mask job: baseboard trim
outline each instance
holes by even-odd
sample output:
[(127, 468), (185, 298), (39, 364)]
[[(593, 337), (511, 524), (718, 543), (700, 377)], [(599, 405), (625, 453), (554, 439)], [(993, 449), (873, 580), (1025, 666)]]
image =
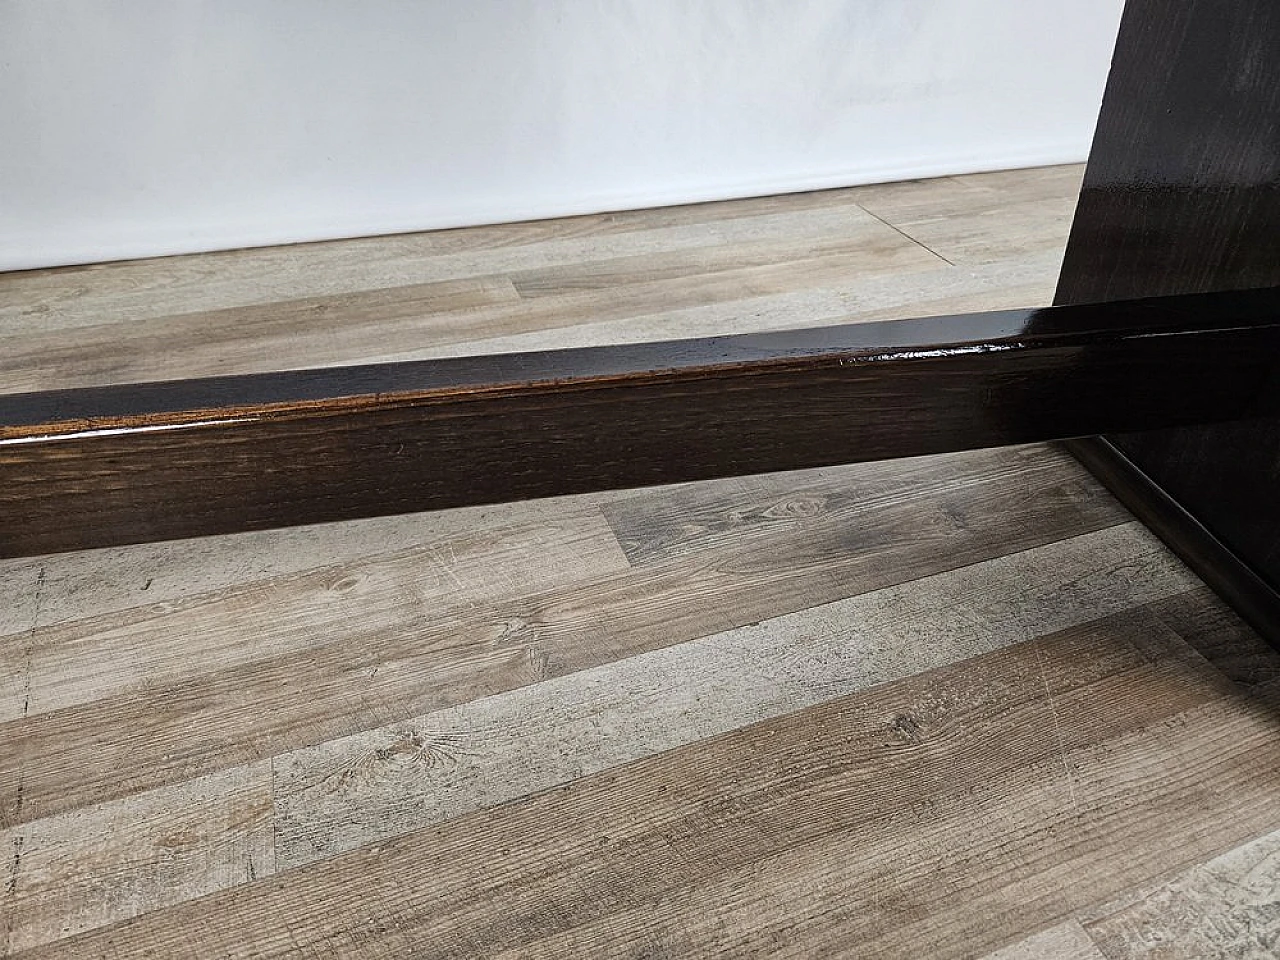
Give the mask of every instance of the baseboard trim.
[(1101, 436), (1063, 441), (1063, 446), (1107, 488), (1273, 647), (1280, 649), (1280, 594), (1114, 445)]

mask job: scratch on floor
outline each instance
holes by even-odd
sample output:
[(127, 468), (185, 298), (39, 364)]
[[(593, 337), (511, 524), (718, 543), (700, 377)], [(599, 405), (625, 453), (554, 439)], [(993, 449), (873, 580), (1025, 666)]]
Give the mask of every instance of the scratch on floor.
[(28, 632), (27, 639), (24, 650), (24, 665), (22, 718), (28, 716), (30, 701), (32, 668), (34, 655), (35, 635), (38, 628), (46, 576), (46, 568), (42, 565), (39, 570), (36, 581), (34, 591), (32, 622)]
[[(20, 834), (13, 838), (13, 854), (10, 864), (10, 875), (5, 886), (5, 898), (15, 898), (18, 885), (18, 879), (25, 837)], [(15, 910), (7, 906), (3, 911), (4, 920), (3, 935), (3, 956), (10, 956), (15, 930)]]
[[(41, 565), (35, 582), (32, 620), (23, 653), (22, 708), (21, 716), (25, 719), (29, 712), (34, 654), (35, 638), (39, 623), (47, 568)], [(12, 820), (14, 824), (20, 823), (24, 804), (25, 780), (25, 764), (20, 754), (16, 763), (15, 787)], [(11, 892), (17, 888), (17, 873), (21, 858), (21, 837), (14, 841), (16, 848), (12, 868), (12, 874), (7, 886), (7, 892)], [(0, 815), (0, 827), (4, 826), (2, 813)]]
[(13, 839), (13, 855), (10, 862), (10, 875), (6, 883), (5, 891), (7, 895), (12, 896), (16, 891), (18, 883), (18, 876), (25, 839), (24, 835), (18, 834)]
[(468, 591), (467, 585), (458, 575), (455, 569), (457, 565), (457, 558), (452, 544), (448, 544), (450, 559), (446, 560), (438, 546), (433, 545), (429, 547), (428, 554), (433, 559), (440, 570), (452, 580), (461, 593), (465, 595)]
[(1050, 686), (1042, 649), (1037, 645), (1036, 650), (1041, 679), (1050, 709), (1053, 722), (1054, 734), (1057, 744), (1059, 757), (1062, 763), (1066, 775), (1070, 798), (1072, 807), (1078, 810), (1079, 806), (1076, 791), (1073, 772), (1067, 758), (1067, 752), (1055, 699)]

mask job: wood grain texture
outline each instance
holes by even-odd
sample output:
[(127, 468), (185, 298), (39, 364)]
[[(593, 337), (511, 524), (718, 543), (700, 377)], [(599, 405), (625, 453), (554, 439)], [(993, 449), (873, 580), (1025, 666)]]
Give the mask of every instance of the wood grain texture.
[(982, 960), (1107, 960), (1078, 921), (1073, 919), (1033, 935), (1017, 943), (1000, 949), (986, 955)]
[[(0, 824), (22, 822), (349, 734), (632, 655), (908, 580), (1115, 525), (1126, 518), (1087, 475), (1062, 454), (1041, 447), (962, 454), (923, 465), (925, 473), (962, 478), (955, 491), (924, 482), (917, 494), (811, 520), (767, 541), (749, 536), (695, 560), (565, 580), (539, 591), (501, 590), (474, 607), (421, 605), (411, 591), (369, 591), (387, 605), (327, 618), (319, 642), (308, 644), (314, 620), (275, 616), (276, 589), (323, 596), (325, 584), (359, 588), (360, 579), (326, 570), (196, 600), (204, 627), (187, 656), (212, 668), (187, 678), (168, 664), (176, 657), (164, 609), (129, 611), (83, 624), (91, 635), (116, 633), (122, 625), (156, 618), (151, 643), (137, 645), (140, 670), (113, 657), (110, 643), (85, 643), (85, 659), (75, 667), (76, 633), (59, 628), (71, 676), (124, 674), (122, 679), (99, 682), (120, 694), (0, 723), (0, 739), (12, 745), (11, 762), (0, 770)], [(199, 651), (202, 645), (237, 655), (224, 667)], [(67, 680), (71, 691), (83, 690), (85, 680)], [(277, 645), (294, 652), (262, 657)]]
[[(1122, 21), (1112, 68), (1055, 302), (1063, 303), (1269, 286), (1280, 282), (1280, 59), (1280, 10), (1269, 0), (1241, 0), (1226, 7), (1211, 0), (1128, 0)], [(1209, 537), (1196, 537), (1194, 528), (1165, 513), (1166, 539), (1202, 570), (1222, 567), (1213, 540), (1232, 551), (1246, 570), (1223, 587), (1257, 627), (1280, 644), (1280, 510), (1275, 493), (1280, 480), (1280, 426), (1273, 419), (1252, 423), (1162, 430), (1109, 437), (1122, 454), (1206, 529)], [(1129, 484), (1130, 503), (1143, 503)]]
[(1280, 946), (1280, 893), (1274, 881), (1280, 870), (1280, 834), (1272, 833), (1197, 865), (1165, 882), (1089, 912), (1084, 928), (1098, 945), (1101, 955), (1111, 960), (1193, 960), (1204, 957), (1220, 957), (1261, 960), (1275, 956)]
[[(0, 698), (13, 722), (1, 724), (0, 928), (38, 956), (257, 955), (357, 957), (553, 952), (579, 939), (657, 957), (735, 953), (975, 956), (1001, 947), (1076, 950), (1083, 925), (1141, 902), (1206, 859), (1276, 830), (1267, 765), (1276, 754), (1275, 712), (1247, 781), (1214, 765), (1238, 747), (1243, 692), (1269, 697), (1280, 658), (1141, 533), (1098, 483), (1058, 449), (1032, 446), (31, 557), (0, 560)], [(0, 392), (306, 366), (667, 339), (1043, 304), (1050, 300), (1066, 231), (1054, 209), (1077, 193), (1079, 167), (1002, 173), (595, 217), (0, 276), (0, 322), (9, 333)], [(998, 259), (952, 267), (899, 230), (939, 218), (936, 229)], [(723, 247), (765, 239), (798, 258), (735, 272)], [(803, 239), (832, 239), (845, 222), (867, 245), (805, 262)], [(647, 280), (645, 256), (676, 270), (681, 253), (718, 271)], [(1228, 899), (1202, 898), (1194, 923), (1239, 927)], [(565, 282), (516, 302), (506, 270)], [(616, 289), (590, 290), (606, 262), (630, 259)], [(1221, 709), (1225, 750), (1213, 750), (1201, 712)], [(1163, 944), (1201, 943), (1185, 912)], [(1253, 859), (1255, 890), (1275, 885), (1271, 860)]]
[(1280, 340), (1280, 290), (1021, 311), (603, 348), (304, 371), (0, 397), (0, 554), (19, 555), (203, 535), (992, 446), (1123, 429), (1267, 416), (1280, 404), (1275, 388)]
[[(421, 827), (548, 789), (601, 770), (931, 668), (957, 662), (1150, 601), (1165, 600), (1195, 586), (1195, 581), (1135, 524), (1125, 525), (767, 620), (760, 623), (582, 671), (561, 678), (278, 756), (274, 763), (277, 812), (276, 855), (281, 868), (303, 864)], [(1086, 655), (1108, 663), (1108, 655), (1095, 651)]]
[(270, 762), (265, 761), (166, 786), (127, 800), (114, 800), (0, 831), (0, 849), (10, 856), (2, 925), (4, 955), (263, 877), (275, 872)]
[[(1114, 871), (1109, 884), (1152, 875), (1276, 820), (1274, 755), (1267, 749), (1273, 717), (1248, 702), (1214, 703), (1224, 681), (1159, 628), (1138, 629), (1137, 611), (967, 661), (942, 677), (927, 673), (576, 782), (523, 803), (408, 834), (290, 874), (290, 883), (261, 882), (57, 944), (61, 956), (130, 955), (144, 947), (178, 957), (198, 949), (224, 956), (287, 956), (312, 950), (358, 950), (369, 956), (553, 955), (694, 952), (700, 955), (784, 955), (836, 947), (887, 956), (960, 955), (935, 915), (966, 931), (965, 949), (1004, 936), (1021, 923), (1049, 923), (1085, 900), (1091, 865), (1108, 856), (1116, 833), (1139, 838), (1140, 855)], [(1231, 782), (1231, 818), (1198, 806), (1206, 789), (1197, 776), (1149, 777), (1151, 741)], [(1116, 659), (1086, 651), (1118, 650), (1135, 635), (1151, 646), (1139, 659), (1158, 672), (1135, 688), (1115, 680)], [(924, 855), (909, 879), (893, 866), (939, 845), (961, 852), (960, 858)], [(859, 907), (877, 898), (895, 903), (900, 922), (891, 926)], [(1062, 875), (1053, 835), (1070, 834), (1072, 874)], [(1005, 854), (984, 863), (976, 854), (997, 833), (1005, 837)], [(1012, 852), (1029, 847), (1044, 851), (1010, 877)], [(1087, 729), (1117, 721), (1131, 730), (1098, 740)], [(234, 915), (235, 931), (204, 919)], [(1125, 802), (1136, 786), (1144, 803)], [(1117, 709), (1097, 711), (1100, 696)]]
[[(571, 675), (270, 758), (273, 783), (266, 793), (263, 761), (10, 828), (0, 840), (19, 839), (30, 854), (15, 870), (13, 948), (36, 945), (314, 861), (571, 782), (580, 777), (908, 675), (1034, 638), (1152, 597), (1144, 623), (1152, 630), (1161, 611), (1179, 625), (1195, 626), (1204, 614), (1198, 605), (1178, 605), (1191, 578), (1139, 527), (1127, 525), (941, 574)], [(1154, 663), (1146, 646), (1102, 640), (1078, 654), (1095, 665), (1080, 676), (1144, 678)], [(272, 838), (272, 858), (243, 855), (263, 835)], [(1007, 695), (1040, 699), (1043, 687), (1029, 684)], [(920, 637), (933, 637), (919, 657), (907, 655)], [(1134, 719), (1118, 712), (1105, 721), (1126, 728)], [(276, 798), (273, 822), (261, 806), (272, 793)], [(86, 829), (96, 845), (86, 850), (81, 831)]]
[[(190, 595), (179, 601), (141, 603), (123, 612), (23, 630), (0, 638), (0, 657), (15, 662), (26, 649), (25, 692), (20, 703), (0, 704), (0, 721), (29, 717), (93, 701), (181, 684), (184, 680), (274, 659), (311, 655), (335, 637), (317, 638), (315, 620), (359, 610), (358, 632), (392, 634), (426, 613), (443, 618), (507, 596), (519, 596), (624, 571), (628, 567), (598, 512), (589, 508), (535, 525), (492, 529), (390, 549), (384, 542), (376, 555), (339, 564), (336, 559), (292, 576), (282, 572), (272, 578), (268, 589), (256, 582)], [(262, 601), (270, 602), (271, 623), (262, 624)], [(540, 558), (537, 564), (527, 562), (530, 550)], [(185, 638), (180, 648), (171, 644), (174, 637)]]
[[(127, 545), (107, 551), (89, 551), (0, 560), (0, 588), (16, 602), (0, 606), (0, 637), (96, 618), (141, 608), (162, 616), (201, 597), (230, 595), (256, 584), (261, 592), (271, 580), (327, 570), (336, 576), (347, 567), (362, 568), (388, 555), (418, 547), (420, 561), (412, 574), (426, 591), (462, 579), (473, 588), (485, 583), (500, 591), (503, 576), (513, 572), (517, 564), (501, 562), (506, 548), (527, 541), (531, 547), (555, 544), (556, 531), (587, 523), (592, 512), (607, 499), (632, 495), (617, 491), (576, 497), (573, 501), (554, 498), (412, 515), (246, 533), (220, 538)], [(583, 560), (603, 573), (612, 562), (623, 562), (615, 545), (608, 540), (580, 545)], [(532, 570), (524, 562), (518, 575), (538, 577), (551, 574), (548, 570)], [(339, 616), (347, 611), (331, 606), (316, 608)], [(565, 557), (563, 549), (552, 556), (557, 560)], [(486, 553), (485, 544), (498, 550)]]
[[(717, 335), (897, 317), (1014, 308), (1050, 301), (1067, 225), (1048, 220), (1024, 224), (1021, 248), (990, 264), (957, 270), (881, 219), (862, 212), (861, 203), (914, 196), (952, 220), (980, 219), (986, 230), (999, 230), (1001, 220), (989, 214), (1016, 199), (1075, 201), (1083, 168), (1074, 166), (940, 179), (892, 187), (876, 186), (507, 225), (0, 275), (0, 327), (13, 334), (0, 361), (0, 393), (344, 364)], [(511, 302), (513, 272), (559, 270), (570, 286), (566, 293)], [(633, 271), (605, 291), (573, 291), (573, 274), (628, 257)], [(738, 248), (767, 239), (776, 259), (764, 266), (732, 265)], [(646, 256), (685, 265), (678, 279), (656, 280)], [(813, 245), (843, 243), (842, 252), (813, 256)]]
[(844, 266), (859, 262), (872, 269), (880, 249), (901, 250), (904, 255), (890, 269), (901, 270), (909, 260), (930, 265), (937, 259), (900, 242), (894, 231), (859, 209), (856, 190), (835, 190), (783, 197), (771, 197), (454, 230), (222, 252), (204, 255), (18, 272), (3, 276), (4, 311), (0, 316), (15, 333), (95, 327), (122, 315), (145, 319), (437, 283), (467, 283), (513, 271), (589, 263), (602, 258), (713, 249), (764, 238), (779, 242), (860, 237), (866, 242)]

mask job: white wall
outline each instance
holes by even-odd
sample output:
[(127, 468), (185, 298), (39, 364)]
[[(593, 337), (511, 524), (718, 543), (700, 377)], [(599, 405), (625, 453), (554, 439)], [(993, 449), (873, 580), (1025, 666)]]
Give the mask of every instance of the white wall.
[(161, 0), (0, 0), (0, 270), (517, 219), (1077, 160), (1086, 157), (1123, 0)]

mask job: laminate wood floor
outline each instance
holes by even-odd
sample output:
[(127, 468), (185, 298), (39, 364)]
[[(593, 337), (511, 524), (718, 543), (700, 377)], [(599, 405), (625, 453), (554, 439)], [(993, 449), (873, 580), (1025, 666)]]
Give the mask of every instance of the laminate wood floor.
[[(0, 562), (0, 953), (25, 957), (737, 957), (1235, 958), (1280, 956), (1280, 660), (1076, 463), (1054, 446), (1031, 446)], [(0, 391), (673, 337), (1048, 303), (1052, 294), (1082, 168), (1058, 167), (501, 226), (0, 275)]]

